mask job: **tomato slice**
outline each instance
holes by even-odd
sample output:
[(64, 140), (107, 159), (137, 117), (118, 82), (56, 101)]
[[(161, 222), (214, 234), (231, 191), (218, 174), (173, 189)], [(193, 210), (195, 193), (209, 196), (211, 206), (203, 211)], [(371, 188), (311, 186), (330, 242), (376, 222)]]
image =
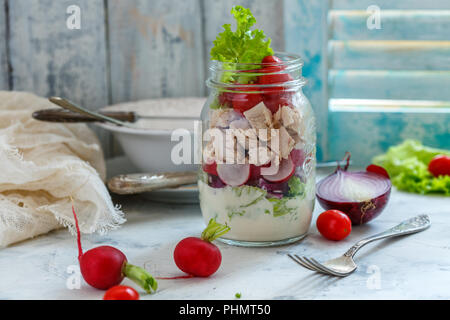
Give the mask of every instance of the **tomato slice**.
[(351, 232), (352, 228), (352, 224), (350, 218), (346, 214), (341, 211), (337, 210), (329, 210), (322, 213), (317, 219), (316, 224), (318, 231), (327, 239), (335, 241), (339, 241), (347, 237)]

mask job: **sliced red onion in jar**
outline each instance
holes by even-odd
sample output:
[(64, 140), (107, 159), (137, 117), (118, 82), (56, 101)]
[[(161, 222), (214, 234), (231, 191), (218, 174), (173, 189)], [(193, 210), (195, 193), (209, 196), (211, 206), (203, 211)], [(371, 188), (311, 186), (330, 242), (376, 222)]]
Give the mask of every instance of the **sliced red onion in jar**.
[(347, 172), (348, 165), (343, 169), (339, 167), (336, 172), (321, 180), (317, 185), (316, 195), (319, 202), (324, 209), (329, 210), (335, 209), (346, 213), (354, 224), (363, 224), (376, 218), (384, 209), (388, 201), (392, 185), (390, 179), (383, 175), (377, 173), (365, 171), (355, 172)]
[(279, 198), (281, 198), (289, 192), (289, 187), (288, 182), (276, 183), (271, 183), (262, 178), (260, 178), (258, 184), (260, 188), (267, 191), (269, 195)]
[(214, 175), (208, 174), (208, 184), (210, 187), (218, 189), (226, 187), (226, 185), (218, 176)]

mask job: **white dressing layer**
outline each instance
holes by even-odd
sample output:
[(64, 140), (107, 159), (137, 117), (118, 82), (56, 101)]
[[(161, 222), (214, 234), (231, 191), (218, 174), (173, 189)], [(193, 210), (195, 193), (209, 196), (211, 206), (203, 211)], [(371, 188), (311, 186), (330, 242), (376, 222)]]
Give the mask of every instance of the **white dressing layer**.
[(256, 188), (247, 188), (239, 194), (231, 187), (227, 187), (220, 189), (212, 188), (202, 181), (199, 181), (200, 203), (203, 216), (206, 223), (214, 217), (219, 223), (227, 224), (231, 229), (223, 238), (234, 240), (247, 241), (278, 241), (301, 236), (307, 233), (311, 222), (314, 205), (314, 196), (309, 192), (305, 195), (290, 198), (283, 203), (283, 210), (278, 210), (270, 200), (265, 197), (264, 191)]

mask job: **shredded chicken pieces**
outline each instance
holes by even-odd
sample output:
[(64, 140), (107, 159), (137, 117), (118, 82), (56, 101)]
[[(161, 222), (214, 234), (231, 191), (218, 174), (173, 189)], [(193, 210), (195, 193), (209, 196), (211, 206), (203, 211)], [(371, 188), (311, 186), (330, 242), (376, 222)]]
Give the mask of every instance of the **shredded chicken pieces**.
[[(251, 109), (247, 111), (242, 115), (236, 112), (232, 109), (225, 109), (211, 110), (210, 119), (210, 128), (213, 129), (221, 128), (220, 132), (224, 134), (223, 141), (226, 141), (225, 146), (217, 146), (218, 136), (210, 140), (204, 149), (204, 158), (210, 160), (214, 159), (217, 163), (229, 163), (233, 158), (236, 163), (242, 163), (243, 160), (256, 165), (262, 165), (267, 164), (270, 160), (278, 162), (283, 159), (287, 159), (297, 143), (301, 142), (304, 131), (302, 123), (302, 117), (298, 110), (290, 106), (282, 106), (273, 116), (271, 111), (262, 102)], [(219, 147), (224, 148), (225, 152), (219, 150)]]
[(267, 129), (272, 128), (272, 115), (271, 111), (267, 108), (263, 102), (262, 102), (257, 105), (251, 109), (245, 112), (244, 113), (245, 118), (246, 118), (254, 129)]

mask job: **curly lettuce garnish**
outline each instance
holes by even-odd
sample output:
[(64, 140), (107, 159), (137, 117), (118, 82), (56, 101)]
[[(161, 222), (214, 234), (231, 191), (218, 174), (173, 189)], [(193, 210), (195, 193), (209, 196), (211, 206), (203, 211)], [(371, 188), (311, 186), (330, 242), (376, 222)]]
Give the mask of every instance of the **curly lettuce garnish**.
[(406, 140), (402, 144), (390, 148), (386, 154), (375, 157), (373, 163), (381, 166), (385, 168), (389, 174), (392, 182), (398, 189), (410, 192), (425, 194), (433, 193), (438, 194), (450, 195), (450, 176), (444, 176), (434, 177), (428, 170), (428, 164), (434, 156), (442, 154), (450, 156), (450, 151), (423, 146), (420, 142), (412, 140)]
[(221, 62), (240, 63), (261, 63), (264, 57), (275, 54), (270, 47), (271, 39), (266, 37), (263, 31), (258, 29), (250, 30), (256, 21), (250, 10), (240, 6), (235, 6), (231, 11), (237, 23), (236, 31), (232, 32), (230, 23), (223, 26), (224, 31), (218, 35), (217, 39), (213, 42), (214, 46), (211, 50), (211, 60), (216, 60)]

